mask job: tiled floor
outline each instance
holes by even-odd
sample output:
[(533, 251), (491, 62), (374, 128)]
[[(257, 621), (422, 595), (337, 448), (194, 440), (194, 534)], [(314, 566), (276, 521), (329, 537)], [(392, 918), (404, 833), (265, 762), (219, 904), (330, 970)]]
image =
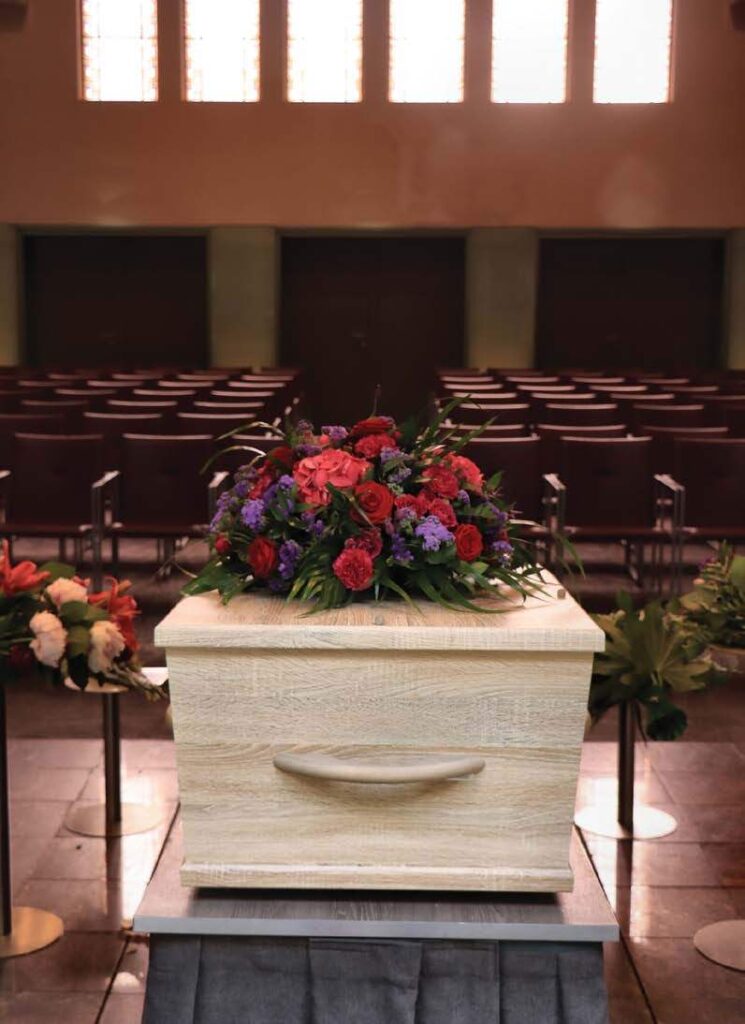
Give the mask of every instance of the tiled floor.
[[(125, 799), (156, 801), (163, 806), (164, 823), (152, 832), (108, 842), (71, 835), (64, 827), (64, 817), (74, 802), (98, 800), (102, 793), (100, 714), (96, 698), (34, 687), (9, 689), (14, 887), (17, 902), (53, 910), (65, 918), (66, 934), (57, 944), (31, 957), (0, 963), (0, 1020), (21, 1024), (133, 1024), (140, 1021), (147, 965), (147, 941), (126, 929), (155, 864), (175, 811), (177, 792), (172, 747), (163, 704), (149, 704), (135, 697), (122, 700)], [(585, 836), (596, 870), (621, 923), (623, 942), (606, 947), (606, 963), (613, 1024), (745, 1024), (745, 976), (705, 961), (693, 948), (691, 937), (700, 925), (745, 912), (745, 684), (732, 683), (714, 693), (690, 695), (686, 701), (691, 723), (686, 739), (677, 744), (637, 748), (637, 795), (676, 816), (678, 831), (660, 841), (628, 843)], [(613, 725), (611, 717), (596, 729), (585, 746), (578, 803), (615, 799)], [(134, 577), (144, 608), (140, 634), (147, 640), (154, 624), (177, 598), (179, 578), (157, 583), (134, 558), (126, 573)], [(19, 545), (18, 555), (41, 558), (54, 552), (28, 551)], [(157, 664), (159, 654), (146, 642), (146, 661)]]

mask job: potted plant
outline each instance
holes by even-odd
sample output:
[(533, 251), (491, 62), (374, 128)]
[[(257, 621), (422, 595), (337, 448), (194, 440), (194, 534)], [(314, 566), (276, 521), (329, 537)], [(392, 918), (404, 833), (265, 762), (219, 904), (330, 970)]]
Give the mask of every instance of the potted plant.
[(651, 740), (676, 740), (683, 734), (687, 726), (687, 715), (674, 701), (674, 695), (703, 689), (720, 677), (711, 655), (695, 634), (681, 623), (680, 616), (657, 600), (635, 610), (630, 594), (620, 593), (617, 598), (617, 610), (609, 614), (593, 616), (606, 635), (606, 650), (595, 655), (589, 709), (592, 719), (597, 720), (613, 706), (634, 702), (638, 710), (638, 722), (644, 734)]
[(701, 646), (709, 648), (718, 664), (729, 671), (745, 676), (745, 556), (736, 555), (728, 544), (722, 544), (716, 557), (702, 565), (700, 575), (694, 582), (694, 589), (680, 599), (680, 614), (683, 625)]

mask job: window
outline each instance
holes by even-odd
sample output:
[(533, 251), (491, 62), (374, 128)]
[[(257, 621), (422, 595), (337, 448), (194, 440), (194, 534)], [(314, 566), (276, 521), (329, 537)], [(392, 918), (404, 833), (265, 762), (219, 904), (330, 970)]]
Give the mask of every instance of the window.
[(260, 48), (259, 0), (185, 0), (186, 44), (186, 93), (188, 101), (239, 102), (256, 102), (259, 98)]
[(390, 0), (390, 74), (389, 97), (392, 102), (413, 102), (456, 103), (463, 101), (465, 6), (464, 0)]
[(493, 16), (492, 69), (492, 101), (496, 103), (563, 103), (566, 99), (568, 15), (568, 0), (494, 0)]
[(157, 0), (82, 0), (82, 32), (83, 96), (87, 101), (128, 101), (151, 102), (158, 99), (157, 4)]
[(362, 0), (288, 0), (288, 99), (292, 102), (326, 102), (349, 103), (360, 102), (362, 94), (361, 74), (362, 68)]
[(594, 98), (596, 103), (666, 103), (670, 97), (670, 71), (672, 28), (672, 0), (597, 0), (596, 20)]

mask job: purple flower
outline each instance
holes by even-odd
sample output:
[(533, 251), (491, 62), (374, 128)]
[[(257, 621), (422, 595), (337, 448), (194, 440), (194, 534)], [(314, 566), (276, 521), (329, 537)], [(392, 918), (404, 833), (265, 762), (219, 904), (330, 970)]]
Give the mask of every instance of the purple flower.
[(415, 529), (415, 534), (422, 539), (422, 546), (425, 551), (438, 551), (442, 544), (452, 542), (454, 538), (452, 533), (443, 525), (438, 517), (430, 515), (425, 518)]
[(412, 470), (406, 466), (402, 466), (390, 474), (387, 481), (392, 484), (401, 484), (412, 475)]
[(260, 530), (264, 523), (264, 518), (265, 506), (264, 501), (257, 499), (250, 499), (243, 507), (241, 511), (241, 519), (244, 525), (254, 531)]
[(393, 447), (382, 449), (380, 453), (380, 460), (383, 465), (392, 460), (401, 457), (403, 454), (399, 448)]
[(400, 563), (405, 564), (410, 563), (413, 559), (413, 555), (405, 543), (404, 538), (399, 535), (394, 533), (391, 537), (391, 550), (394, 560)]
[(417, 518), (417, 514), (416, 509), (406, 506), (402, 507), (397, 507), (395, 511), (395, 519), (400, 522), (408, 520), (412, 520)]
[(303, 435), (313, 434), (314, 428), (313, 424), (309, 420), (305, 419), (301, 419), (297, 424), (296, 429), (297, 433)]
[(285, 490), (291, 489), (294, 486), (295, 482), (292, 476), (288, 475), (282, 475), (277, 482), (277, 486), (282, 489)]
[(348, 430), (344, 426), (334, 425), (321, 427), (322, 433), (328, 436), (332, 444), (339, 444), (343, 442), (348, 435)]
[(493, 554), (497, 556), (502, 565), (507, 565), (510, 563), (513, 553), (513, 547), (509, 542), (502, 540), (491, 543), (491, 550)]
[(288, 588), (286, 581), (273, 577), (268, 582), (268, 587), (271, 592), (276, 593), (280, 593), (287, 590)]
[(241, 499), (245, 498), (247, 496), (250, 486), (250, 481), (241, 478), (235, 485), (233, 489), (235, 496)]
[(290, 540), (285, 542), (280, 546), (279, 553), (279, 564), (278, 569), (280, 577), (284, 580), (289, 580), (294, 576), (298, 562), (302, 555), (302, 548), (297, 542)]
[(465, 490), (460, 490), (457, 495), (457, 499), (465, 504), (470, 505), (471, 501), (469, 493)]
[(300, 459), (318, 455), (322, 450), (321, 446), (314, 444), (301, 444), (297, 446), (295, 450)]
[(315, 514), (311, 511), (307, 511), (301, 514), (301, 519), (305, 527), (310, 534), (316, 537), (323, 533), (324, 525), (322, 521), (316, 518)]

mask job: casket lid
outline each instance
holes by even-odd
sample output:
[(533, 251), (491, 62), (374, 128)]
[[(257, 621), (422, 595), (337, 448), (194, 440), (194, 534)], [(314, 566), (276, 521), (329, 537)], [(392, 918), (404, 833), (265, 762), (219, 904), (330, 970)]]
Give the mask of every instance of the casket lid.
[(544, 594), (525, 600), (514, 594), (478, 603), (487, 609), (500, 610), (495, 614), (450, 610), (423, 600), (413, 606), (403, 601), (361, 602), (329, 611), (311, 613), (312, 606), (258, 593), (241, 596), (223, 606), (215, 593), (183, 599), (155, 629), (155, 643), (163, 647), (344, 649), (602, 651), (605, 643), (603, 632), (568, 594), (564, 595), (555, 580), (548, 576)]

